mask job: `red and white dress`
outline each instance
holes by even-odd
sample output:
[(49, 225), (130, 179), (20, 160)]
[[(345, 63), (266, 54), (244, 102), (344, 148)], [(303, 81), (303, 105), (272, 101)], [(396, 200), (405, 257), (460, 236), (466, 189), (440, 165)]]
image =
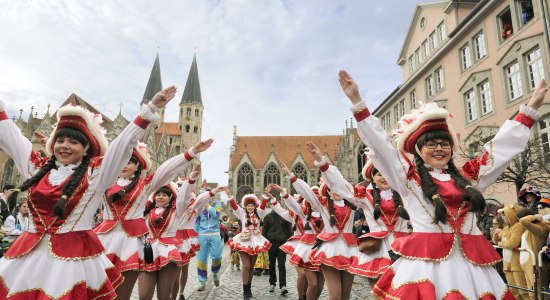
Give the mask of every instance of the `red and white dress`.
[[(502, 259), (476, 226), (476, 218), (474, 212), (469, 212), (470, 204), (462, 200), (463, 192), (457, 189), (452, 178), (442, 168), (430, 171), (433, 181), (439, 188), (438, 192), (447, 208), (449, 222), (433, 224), (434, 209), (429, 200), (424, 198), (419, 177), (413, 165), (389, 142), (386, 132), (379, 124), (377, 118), (370, 115), (363, 101), (352, 109), (358, 122), (358, 131), (361, 138), (368, 147), (375, 166), (394, 189), (398, 191), (409, 214), (413, 225), (413, 233), (409, 236), (397, 239), (391, 245), (393, 250), (402, 256), (382, 276), (373, 289), (373, 293), (387, 299), (515, 299), (492, 265)], [(533, 109), (522, 107), (515, 119), (506, 121), (492, 140), (484, 146), (485, 153), (476, 159), (465, 164), (462, 169), (465, 175), (471, 179), (474, 187), (482, 192), (494, 182), (514, 157), (523, 151), (529, 138), (529, 129), (540, 115)]]
[(197, 216), (201, 214), (207, 205), (209, 200), (214, 196), (211, 192), (205, 192), (196, 197), (195, 198), (192, 192), (196, 186), (195, 181), (189, 179), (184, 182), (179, 191), (178, 194), (181, 198), (181, 204), (178, 208), (177, 215), (177, 237), (182, 240), (182, 244), (178, 248), (184, 265), (188, 263), (196, 254), (200, 249), (200, 245), (198, 239), (198, 235), (194, 228)]
[[(69, 199), (62, 217), (54, 217), (53, 210), (62, 194), (62, 188), (74, 172), (76, 165), (62, 166), (52, 169), (36, 184), (28, 190), (29, 224), (27, 231), (20, 236), (0, 260), (0, 299), (112, 299), (116, 297), (115, 289), (124, 279), (104, 253), (104, 249), (96, 234), (92, 230), (93, 217), (106, 191), (116, 179), (130, 158), (133, 148), (144, 134), (149, 122), (138, 116), (109, 146), (103, 159), (97, 157), (92, 159), (81, 183)], [(3, 110), (0, 114), (0, 147), (12, 157), (19, 171), (25, 178), (29, 178), (47, 163), (48, 158), (44, 158), (32, 150), (32, 146)]]
[[(265, 214), (265, 207), (268, 199), (264, 197), (261, 204), (257, 209), (257, 211), (259, 218), (253, 213), (250, 214), (244, 209), (236, 203), (234, 199), (230, 199), (230, 204), (233, 209), (236, 216), (241, 221), (242, 229), (240, 233), (236, 235), (227, 242), (228, 246), (233, 250), (241, 252), (245, 252), (249, 255), (255, 255), (268, 250), (271, 246), (271, 244), (262, 234), (260, 227), (260, 220)], [(249, 240), (242, 240), (241, 236), (244, 232), (248, 232), (250, 236)], [(247, 226), (247, 214), (249, 214), (251, 224)]]
[[(316, 266), (326, 265), (339, 270), (343, 270), (347, 271), (351, 266), (354, 258), (358, 252), (356, 236), (352, 233), (354, 220), (354, 211), (345, 205), (344, 200), (334, 200), (334, 209), (336, 221), (334, 226), (330, 226), (330, 214), (327, 201), (325, 199), (321, 200), (316, 196), (306, 182), (294, 176), (290, 179), (295, 190), (309, 202), (313, 209), (318, 211), (324, 224), (324, 229), (316, 236), (324, 242), (317, 248), (312, 250), (308, 258), (311, 263)], [(313, 227), (315, 222), (309, 223)]]
[(322, 176), (328, 186), (339, 195), (350, 201), (363, 210), (370, 232), (359, 237), (359, 241), (366, 238), (374, 238), (382, 240), (379, 250), (367, 254), (359, 251), (354, 259), (349, 271), (354, 274), (371, 278), (376, 278), (383, 274), (392, 263), (389, 253), (391, 243), (397, 238), (408, 236), (407, 221), (398, 216), (393, 199), (393, 190), (389, 189), (385, 190), (379, 190), (381, 200), (379, 206), (381, 210), (381, 215), (377, 221), (374, 217), (374, 200), (372, 196), (372, 186), (369, 187), (363, 195), (355, 193), (354, 188), (350, 183), (345, 180), (337, 168), (325, 162), (320, 168), (323, 172)]
[[(139, 253), (143, 248), (143, 243), (141, 238), (148, 234), (148, 230), (143, 215), (148, 196), (159, 188), (166, 185), (179, 173), (184, 170), (188, 162), (193, 158), (192, 152), (186, 151), (184, 154), (175, 156), (164, 163), (158, 168), (156, 172), (149, 175), (145, 178), (140, 178), (134, 188), (125, 194), (123, 198), (112, 203), (105, 201), (104, 209), (103, 220), (94, 230), (98, 235), (106, 251), (107, 256), (120, 272), (135, 270), (140, 270), (140, 266), (144, 266), (144, 262), (140, 261), (139, 257)], [(118, 178), (117, 182), (106, 192), (106, 200), (113, 194), (122, 190), (132, 181), (124, 178)]]

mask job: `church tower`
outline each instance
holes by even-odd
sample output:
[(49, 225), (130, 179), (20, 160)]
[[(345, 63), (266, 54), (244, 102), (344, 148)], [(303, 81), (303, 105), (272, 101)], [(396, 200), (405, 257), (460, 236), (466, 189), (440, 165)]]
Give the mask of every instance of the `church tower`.
[[(159, 59), (159, 55), (158, 52), (153, 66), (150, 75), (144, 94), (142, 99), (141, 104), (147, 104), (157, 93), (163, 89), (162, 84)], [(159, 124), (164, 122), (165, 110), (163, 107), (161, 110), (161, 118), (154, 123), (159, 127)]]
[(196, 59), (196, 55), (195, 53), (189, 73), (181, 101), (179, 105), (180, 110), (179, 117), (179, 128), (181, 131), (181, 149), (187, 149), (191, 147), (201, 140), (202, 130), (203, 107)]

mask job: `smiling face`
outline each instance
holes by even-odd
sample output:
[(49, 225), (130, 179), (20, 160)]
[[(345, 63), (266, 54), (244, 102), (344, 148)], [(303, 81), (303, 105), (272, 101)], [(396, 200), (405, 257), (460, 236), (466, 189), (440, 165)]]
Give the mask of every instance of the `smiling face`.
[(385, 190), (391, 187), (389, 185), (384, 178), (377, 170), (373, 177), (373, 181), (379, 189)]
[(416, 145), (419, 150), (419, 154), (424, 162), (434, 168), (445, 168), (448, 164), (452, 157), (452, 147), (453, 149), (452, 139), (448, 131), (440, 130), (436, 130), (425, 133), (418, 138)]
[(120, 175), (120, 177), (125, 178), (130, 178), (135, 173), (138, 168), (138, 164), (132, 156), (132, 159), (130, 159), (125, 167), (122, 171)]
[(253, 203), (249, 203), (246, 205), (246, 209), (248, 213), (253, 213), (255, 208), (255, 205)]
[(83, 133), (75, 129), (69, 128), (60, 128), (57, 132), (54, 138), (53, 151), (56, 160), (62, 164), (74, 164), (80, 162), (83, 158), (85, 154), (88, 147), (88, 141)]
[(166, 207), (170, 201), (171, 199), (171, 195), (161, 191), (158, 191), (155, 196), (156, 206), (159, 207)]

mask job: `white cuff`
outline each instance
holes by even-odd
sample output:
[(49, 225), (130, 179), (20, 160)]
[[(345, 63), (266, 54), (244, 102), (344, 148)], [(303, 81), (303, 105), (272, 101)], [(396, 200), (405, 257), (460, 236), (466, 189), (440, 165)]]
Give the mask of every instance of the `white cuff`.
[(290, 180), (292, 178), (295, 176), (294, 173), (290, 173), (290, 175), (285, 175), (285, 178)]
[(366, 108), (367, 108), (365, 100), (360, 102), (354, 105), (350, 108), (351, 112), (354, 113), (358, 112)]
[(535, 109), (524, 104), (522, 104), (519, 109), (519, 113), (520, 112), (530, 117), (531, 118), (535, 121), (536, 121), (542, 117), (542, 115)]
[(196, 155), (194, 151), (193, 152), (194, 148), (195, 147), (192, 147), (187, 150), (189, 155), (194, 158)]
[(141, 108), (140, 115), (142, 118), (148, 121), (154, 121), (160, 119), (160, 109), (155, 106), (152, 102), (149, 102), (149, 104), (143, 104)]
[(283, 190), (280, 194), (282, 198), (286, 198), (288, 194), (286, 189), (283, 189)]
[(324, 165), (326, 163), (327, 163), (325, 158), (323, 155), (323, 159), (320, 161), (315, 160), (314, 162), (315, 166), (320, 167)]

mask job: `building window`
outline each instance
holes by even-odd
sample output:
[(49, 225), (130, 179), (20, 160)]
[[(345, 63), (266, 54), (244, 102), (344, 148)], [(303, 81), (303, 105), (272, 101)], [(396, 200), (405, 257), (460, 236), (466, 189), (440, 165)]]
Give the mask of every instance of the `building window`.
[(195, 117), (198, 117), (199, 115), (199, 111), (197, 108), (195, 111)]
[(394, 119), (394, 123), (400, 122), (399, 121), (400, 117), (399, 112), (399, 106), (397, 105), (395, 105), (393, 109)]
[(493, 109), (492, 96), (490, 88), (490, 84), (488, 80), (483, 81), (480, 85), (479, 83), (479, 88), (481, 103), (481, 107), (482, 115), (484, 115), (492, 111)]
[(186, 125), (185, 127), (186, 133), (189, 133), (190, 127), (190, 125)]
[(169, 139), (169, 145), (172, 145), (173, 141), (173, 139), (171, 136)]
[[(307, 170), (304, 166), (303, 164), (296, 164), (292, 170), (292, 171), (296, 177), (306, 182), (307, 184), (308, 180), (307, 175)], [(293, 195), (297, 193), (293, 186), (291, 184), (291, 194)]]
[(474, 37), (474, 41), (476, 56), (476, 60), (478, 60), (486, 56), (487, 53), (485, 43), (485, 37), (483, 32), (482, 32)]
[(526, 58), (529, 78), (530, 88), (533, 89), (537, 86), (541, 79), (545, 78), (542, 59), (541, 53), (541, 49), (537, 46), (536, 48), (526, 54)]
[(363, 178), (362, 175), (362, 170), (366, 162), (366, 160), (368, 156), (368, 149), (363, 143), (359, 149), (357, 157), (357, 169), (359, 172), (358, 177), (358, 181), (356, 182), (361, 182), (368, 179)]
[(523, 95), (523, 92), (521, 80), (521, 76), (518, 63), (517, 61), (505, 67), (505, 69), (507, 80), (507, 84), (510, 100), (514, 100)]
[(432, 51), (437, 48), (438, 44), (435, 31), (433, 31), (429, 36), (429, 41)]
[(534, 12), (533, 5), (531, 0), (522, 0), (518, 2), (520, 7), (519, 7), (521, 14), (521, 22), (522, 26), (527, 24), (528, 22), (532, 20), (534, 16)]
[(433, 76), (431, 75), (425, 79), (426, 89), (427, 98), (429, 98), (434, 95), (433, 82)]
[(237, 178), (237, 184), (239, 187), (244, 185), (252, 187), (254, 186), (254, 178), (253, 174), (252, 169), (249, 164), (244, 164), (239, 170)]
[(413, 56), (411, 55), (408, 60), (409, 64), (409, 72), (412, 73), (413, 73), (413, 72), (415, 69), (414, 63)]
[(389, 129), (391, 128), (391, 113), (389, 110), (386, 114), (386, 127), (384, 128)]
[(386, 117), (385, 115), (381, 117), (381, 125), (384, 129), (388, 129), (386, 126)]
[(545, 163), (550, 163), (550, 116), (547, 116), (538, 121), (538, 129), (542, 145), (542, 147), (544, 158)]
[(186, 115), (187, 116), (191, 116), (191, 108), (187, 108)]
[(273, 183), (280, 185), (281, 181), (281, 178), (279, 169), (273, 163), (269, 165), (264, 174), (264, 189), (268, 184)]
[(460, 55), (462, 67), (462, 71), (464, 71), (468, 69), (472, 64), (471, 55), (471, 51), (470, 46), (471, 45), (467, 44), (465, 46), (460, 49)]
[(420, 66), (421, 61), (420, 52), (420, 48), (417, 48), (415, 51), (414, 55), (415, 61), (415, 67)]
[(399, 106), (399, 111), (400, 117), (404, 116), (405, 114), (405, 101), (404, 99), (400, 101)]
[(423, 58), (427, 58), (430, 52), (429, 49), (428, 45), (427, 40), (424, 40), (422, 44), (421, 43), (422, 54)]
[(477, 115), (474, 90), (473, 89), (468, 91), (464, 94), (465, 104), (466, 102), (466, 108), (467, 118), (468, 122), (471, 122), (477, 119)]
[(499, 23), (501, 31), (500, 34), (501, 38), (501, 42), (507, 39), (512, 35), (514, 31), (513, 26), (511, 13), (509, 8), (508, 8), (502, 12), (499, 16)]
[(444, 77), (442, 68), (440, 67), (435, 71), (436, 83), (436, 88), (438, 91), (444, 88)]
[(437, 30), (439, 39), (440, 42), (445, 40), (447, 35), (444, 22), (442, 22), (437, 26)]
[(194, 126), (193, 133), (197, 133), (198, 131), (198, 127), (196, 126)]
[(417, 105), (416, 92), (417, 91), (413, 90), (409, 93), (410, 97), (410, 104), (411, 110), (414, 109), (416, 109)]

